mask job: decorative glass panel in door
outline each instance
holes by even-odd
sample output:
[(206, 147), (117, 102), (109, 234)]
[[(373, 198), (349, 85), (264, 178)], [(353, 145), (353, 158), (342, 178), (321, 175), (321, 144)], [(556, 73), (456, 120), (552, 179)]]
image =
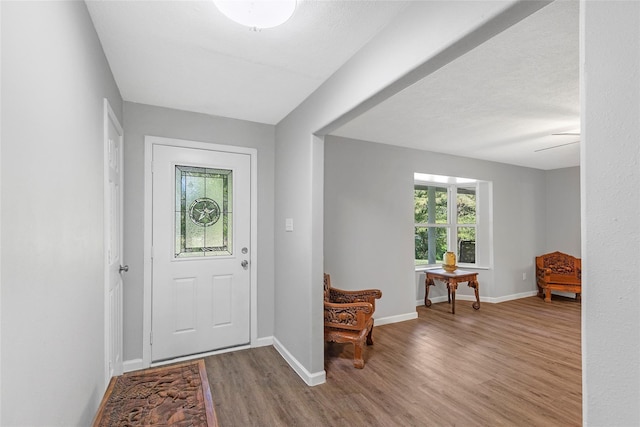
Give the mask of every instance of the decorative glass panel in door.
[(175, 258), (232, 255), (232, 216), (233, 170), (215, 169), (175, 165)]

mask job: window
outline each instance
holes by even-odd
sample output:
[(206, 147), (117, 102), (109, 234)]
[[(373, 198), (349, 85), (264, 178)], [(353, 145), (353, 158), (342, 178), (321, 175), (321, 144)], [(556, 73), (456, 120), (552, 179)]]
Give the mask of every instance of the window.
[(232, 229), (231, 225), (232, 187), (233, 170), (213, 169), (176, 165), (175, 170), (175, 258), (232, 255)]
[[(483, 192), (486, 198), (490, 199), (490, 183), (476, 180), (435, 175), (415, 174), (414, 187), (415, 266), (422, 267), (443, 263), (443, 255), (447, 250), (456, 253), (458, 264), (468, 264), (477, 265), (479, 260), (488, 260), (489, 243), (488, 220), (483, 223), (479, 221), (480, 196)], [(485, 235), (487, 242), (483, 242), (479, 237)], [(478, 244), (485, 244), (483, 250)]]

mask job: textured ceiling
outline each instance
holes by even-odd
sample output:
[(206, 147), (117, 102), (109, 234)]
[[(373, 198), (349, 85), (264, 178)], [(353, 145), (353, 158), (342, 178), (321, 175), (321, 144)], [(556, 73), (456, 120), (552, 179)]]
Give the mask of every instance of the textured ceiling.
[(544, 169), (551, 169), (579, 165), (579, 143), (571, 144), (581, 138), (574, 135), (553, 135), (554, 133), (579, 132), (579, 74), (578, 1), (557, 1), (545, 7), (466, 54), (340, 128), (332, 134), (347, 137)]
[[(123, 98), (129, 101), (276, 125), (400, 13), (411, 2), (399, 1), (318, 1), (312, 0), (300, 1), (293, 17), (281, 27), (254, 32), (232, 22), (219, 13), (211, 1), (133, 1), (87, 0), (87, 5)], [(578, 141), (579, 137), (550, 135), (579, 129), (578, 43), (578, 1), (558, 0), (338, 129), (333, 134), (347, 137), (544, 169), (577, 166), (579, 162), (579, 143), (551, 149), (546, 148)]]

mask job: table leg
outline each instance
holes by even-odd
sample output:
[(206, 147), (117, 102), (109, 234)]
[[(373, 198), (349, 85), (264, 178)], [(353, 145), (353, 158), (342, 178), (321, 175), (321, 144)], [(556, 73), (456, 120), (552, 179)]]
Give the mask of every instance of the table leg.
[(434, 280), (426, 276), (425, 281), (425, 296), (424, 303), (426, 307), (431, 307), (432, 303), (428, 297), (429, 291), (430, 286), (435, 286)]
[(474, 289), (476, 300), (472, 305), (472, 307), (477, 311), (480, 307), (479, 288), (479, 284), (477, 280), (473, 280), (468, 282), (468, 286), (474, 288)]
[(449, 282), (448, 287), (450, 289), (451, 295), (452, 310), (452, 314), (455, 314), (455, 297), (458, 283), (454, 281), (450, 281), (452, 282)]

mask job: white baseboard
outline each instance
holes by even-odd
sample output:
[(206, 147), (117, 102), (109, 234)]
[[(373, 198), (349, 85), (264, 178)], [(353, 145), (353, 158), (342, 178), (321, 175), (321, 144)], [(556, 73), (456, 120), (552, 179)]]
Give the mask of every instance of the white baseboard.
[(537, 295), (537, 291), (527, 291), (529, 292), (524, 292), (516, 294), (513, 294), (501, 297), (496, 298), (492, 298), (490, 299), (492, 300), (487, 302), (498, 303), (513, 300), (529, 297)]
[(269, 346), (273, 345), (273, 336), (258, 338), (253, 342), (251, 343), (251, 347), (258, 347)]
[(415, 319), (418, 317), (417, 312), (411, 312), (407, 313), (398, 315), (390, 316), (379, 318), (375, 318), (374, 325), (377, 326), (405, 321)]
[(307, 385), (312, 386), (322, 384), (326, 382), (326, 373), (323, 369), (321, 372), (314, 373), (310, 373), (276, 338), (273, 338), (273, 346), (291, 367), (301, 378)]
[[(518, 293), (495, 298), (493, 297), (485, 297), (481, 296), (480, 299), (481, 302), (490, 303), (499, 303), (519, 299), (537, 295), (537, 291), (528, 291), (526, 292)], [(466, 295), (456, 294), (456, 301), (475, 301), (475, 296), (471, 295)], [(430, 299), (432, 303), (437, 303), (444, 302), (448, 301), (447, 295), (435, 297)], [(416, 306), (420, 306), (424, 305), (424, 299), (416, 300)]]
[(551, 290), (552, 295), (554, 295), (563, 296), (569, 298), (575, 298), (576, 294), (575, 293), (560, 291)]
[[(434, 303), (446, 302), (447, 301), (447, 297), (445, 294), (444, 296), (440, 296), (432, 298), (430, 298), (431, 302)], [(416, 306), (424, 306), (424, 299), (419, 299), (417, 300), (416, 301)]]
[(129, 360), (123, 362), (123, 371), (125, 372), (129, 372), (138, 370), (143, 369), (143, 361), (140, 357), (139, 359), (135, 359)]

